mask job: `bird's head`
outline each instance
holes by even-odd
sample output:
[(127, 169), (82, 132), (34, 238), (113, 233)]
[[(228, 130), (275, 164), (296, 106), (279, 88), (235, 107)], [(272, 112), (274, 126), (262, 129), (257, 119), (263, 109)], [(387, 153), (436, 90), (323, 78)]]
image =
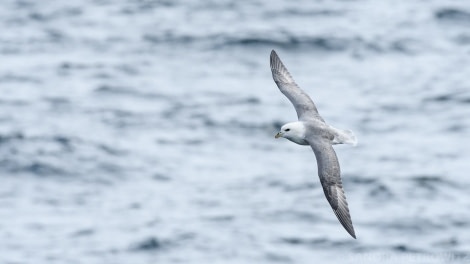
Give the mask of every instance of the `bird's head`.
[(282, 126), (280, 130), (275, 136), (275, 138), (283, 137), (299, 144), (303, 144), (299, 142), (304, 142), (305, 138), (305, 128), (303, 123), (301, 122), (291, 122), (293, 123), (288, 123)]

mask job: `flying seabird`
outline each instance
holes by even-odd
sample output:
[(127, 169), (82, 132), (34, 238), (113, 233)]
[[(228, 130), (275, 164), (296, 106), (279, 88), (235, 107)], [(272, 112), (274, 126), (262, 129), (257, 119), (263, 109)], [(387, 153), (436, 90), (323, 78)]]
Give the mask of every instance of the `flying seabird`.
[(298, 121), (285, 124), (275, 136), (275, 138), (283, 137), (295, 143), (302, 145), (310, 145), (316, 157), (318, 169), (318, 173), (323, 189), (325, 195), (337, 218), (349, 234), (354, 238), (356, 238), (346, 199), (342, 185), (342, 181), (340, 175), (340, 168), (337, 156), (332, 146), (334, 144), (347, 144), (356, 145), (357, 141), (351, 130), (343, 130), (335, 128), (327, 124), (319, 114), (315, 105), (311, 99), (296, 83), (274, 50), (272, 50), (270, 57), (270, 65), (274, 81), (280, 90), (290, 101), (294, 106), (297, 113)]

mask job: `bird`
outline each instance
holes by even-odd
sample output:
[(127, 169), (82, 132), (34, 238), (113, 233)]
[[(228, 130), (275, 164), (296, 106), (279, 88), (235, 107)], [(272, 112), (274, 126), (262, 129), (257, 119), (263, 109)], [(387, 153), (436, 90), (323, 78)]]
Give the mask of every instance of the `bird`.
[(311, 147), (315, 155), (318, 169), (318, 174), (324, 193), (338, 220), (349, 234), (356, 240), (356, 237), (342, 183), (339, 161), (332, 145), (339, 144), (350, 144), (355, 146), (358, 141), (351, 130), (346, 130), (338, 129), (326, 123), (319, 113), (313, 101), (296, 83), (289, 72), (280, 59), (276, 52), (272, 50), (270, 56), (270, 65), (273, 79), (279, 89), (289, 100), (293, 105), (297, 113), (298, 121), (287, 123), (282, 126), (280, 130), (275, 136), (276, 139), (282, 137), (300, 145), (306, 145)]

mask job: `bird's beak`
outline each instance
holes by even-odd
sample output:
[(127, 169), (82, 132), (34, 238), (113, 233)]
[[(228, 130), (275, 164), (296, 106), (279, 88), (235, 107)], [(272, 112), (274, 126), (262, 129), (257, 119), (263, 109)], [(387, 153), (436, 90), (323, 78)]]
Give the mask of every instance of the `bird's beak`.
[(282, 136), (281, 132), (278, 132), (275, 136), (276, 139)]

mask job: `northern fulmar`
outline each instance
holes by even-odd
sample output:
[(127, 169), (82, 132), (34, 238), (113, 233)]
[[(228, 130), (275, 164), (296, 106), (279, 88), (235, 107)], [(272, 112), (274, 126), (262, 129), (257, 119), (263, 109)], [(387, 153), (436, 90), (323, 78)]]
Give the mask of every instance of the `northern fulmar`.
[(357, 141), (351, 130), (344, 130), (335, 128), (327, 124), (319, 114), (315, 105), (311, 99), (296, 83), (274, 50), (272, 50), (270, 57), (270, 65), (274, 81), (280, 90), (290, 101), (294, 106), (297, 113), (298, 121), (285, 124), (275, 136), (275, 138), (283, 137), (295, 143), (302, 145), (309, 145), (312, 149), (316, 157), (320, 181), (325, 195), (337, 218), (349, 234), (354, 238), (356, 237), (342, 184), (338, 159), (332, 145), (337, 144), (347, 144), (356, 145)]

